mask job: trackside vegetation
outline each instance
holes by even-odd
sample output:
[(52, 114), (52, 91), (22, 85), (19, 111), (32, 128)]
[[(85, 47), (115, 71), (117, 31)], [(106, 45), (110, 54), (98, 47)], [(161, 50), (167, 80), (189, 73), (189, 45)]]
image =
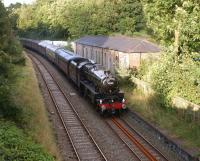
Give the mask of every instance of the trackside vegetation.
[(17, 127), (16, 124), (10, 121), (2, 120), (1, 118), (0, 123), (0, 143), (1, 141), (0, 147), (1, 151), (0, 160), (5, 161), (17, 161), (22, 160), (27, 161), (36, 160), (47, 161), (45, 160), (53, 161), (54, 159), (46, 152), (45, 152), (39, 144), (34, 143), (32, 139), (28, 137), (27, 136), (23, 131), (23, 130)]
[[(33, 73), (30, 69), (30, 61), (28, 68), (27, 63), (25, 56), (22, 53), (22, 48), (19, 43), (19, 41), (15, 37), (15, 35), (12, 31), (10, 20), (8, 14), (1, 1), (0, 2), (0, 160), (5, 161), (29, 161), (33, 160), (48, 161), (52, 161), (56, 159), (57, 153), (56, 155), (55, 145), (52, 145), (53, 140), (52, 136), (48, 136), (47, 132), (51, 133), (50, 128), (48, 124), (48, 120), (45, 114), (44, 110), (44, 106), (41, 106), (41, 97), (37, 83), (34, 79), (31, 82), (31, 77)], [(38, 116), (37, 117), (37, 113), (43, 113)], [(46, 140), (42, 133), (46, 135)], [(45, 143), (39, 139), (44, 139)], [(35, 104), (30, 101), (36, 101)], [(34, 108), (33, 105), (34, 105), (38, 108)], [(48, 138), (50, 141), (46, 142)], [(40, 123), (44, 121), (44, 124)], [(44, 126), (45, 122), (47, 124)]]
[(142, 116), (148, 121), (153, 124), (160, 129), (167, 135), (168, 135), (175, 140), (178, 140), (182, 145), (182, 147), (190, 148), (192, 147), (196, 147), (196, 155), (200, 155), (199, 151), (200, 147), (200, 130), (199, 121), (196, 120), (195, 123), (192, 118), (192, 114), (188, 112), (186, 112), (172, 108), (167, 107), (161, 104), (159, 97), (154, 95), (148, 95), (144, 94), (141, 90), (137, 89), (135, 85), (129, 80), (125, 79), (121, 83), (121, 87), (124, 91), (125, 93), (125, 97), (127, 100), (127, 106)]
[(169, 105), (173, 96), (179, 96), (184, 98), (196, 104), (200, 104), (200, 95), (198, 91), (200, 90), (200, 62), (197, 60), (200, 56), (200, 20), (200, 4), (195, 0), (181, 0), (169, 1), (165, 2), (157, 0), (157, 1), (146, 3), (144, 11), (146, 13), (148, 21), (148, 26), (151, 27), (157, 36), (158, 39), (165, 44), (165, 48), (159, 61), (151, 65), (153, 63), (149, 63), (148, 67), (143, 73), (142, 79), (151, 83), (154, 88), (164, 101), (165, 105)]
[(29, 136), (33, 138), (36, 142), (40, 143), (40, 146), (50, 153), (57, 160), (61, 160), (60, 156), (57, 150), (55, 138), (54, 138), (50, 123), (49, 124), (48, 114), (45, 109), (45, 107), (42, 96), (40, 93), (39, 82), (37, 81), (36, 74), (34, 71), (31, 61), (27, 56), (26, 59), (26, 65), (23, 67), (16, 67), (15, 69), (18, 75), (18, 78), (16, 79), (15, 86), (13, 86), (12, 97), (11, 95), (12, 99), (18, 108), (19, 106), (21, 110), (22, 108), (22, 113), (23, 117), (19, 121), (23, 123), (20, 126), (24, 129), (25, 133)]
[[(153, 39), (160, 44), (162, 51), (161, 55), (158, 61), (143, 62), (140, 68), (130, 72), (130, 76), (133, 75), (149, 83), (156, 93), (156, 96), (143, 97), (142, 93), (137, 90), (135, 91), (127, 90), (128, 85), (126, 81), (122, 81), (123, 87), (125, 89), (128, 100), (131, 105), (144, 116), (155, 123), (179, 137), (186, 139), (189, 144), (195, 146), (199, 147), (199, 115), (200, 111), (196, 111), (193, 116), (190, 109), (183, 111), (179, 109), (177, 110), (172, 108), (171, 103), (174, 96), (180, 97), (197, 104), (200, 104), (200, 25), (200, 5), (199, 0), (120, 0), (38, 0), (34, 3), (29, 5), (23, 5), (19, 4), (13, 5), (7, 8), (12, 22), (12, 26), (15, 30), (15, 33), (23, 37), (27, 37), (39, 39), (49, 38), (50, 39), (64, 39), (73, 40), (84, 35), (112, 35), (119, 34), (131, 36), (140, 35)], [(9, 60), (6, 56), (4, 59)], [(14, 113), (20, 112), (18, 110)]]

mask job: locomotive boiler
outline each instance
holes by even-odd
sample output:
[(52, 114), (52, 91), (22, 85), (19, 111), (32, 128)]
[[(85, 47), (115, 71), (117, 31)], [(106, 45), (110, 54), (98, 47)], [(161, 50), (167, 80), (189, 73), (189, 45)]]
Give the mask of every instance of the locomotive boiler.
[(114, 93), (112, 94), (119, 92), (118, 83), (115, 77), (108, 71), (103, 70), (98, 68), (95, 64), (91, 63), (88, 64), (82, 67), (83, 75), (83, 77), (93, 83), (95, 87), (95, 91), (98, 92), (105, 94), (108, 93)]

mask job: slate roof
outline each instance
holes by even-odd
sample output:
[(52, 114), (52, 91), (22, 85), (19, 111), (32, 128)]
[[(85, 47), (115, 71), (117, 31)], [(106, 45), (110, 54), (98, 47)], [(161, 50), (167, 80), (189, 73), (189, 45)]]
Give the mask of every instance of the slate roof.
[(77, 43), (85, 45), (98, 47), (110, 49), (128, 53), (151, 53), (160, 52), (160, 48), (156, 45), (144, 39), (138, 38), (133, 38), (122, 36), (85, 36), (75, 41), (75, 43)]

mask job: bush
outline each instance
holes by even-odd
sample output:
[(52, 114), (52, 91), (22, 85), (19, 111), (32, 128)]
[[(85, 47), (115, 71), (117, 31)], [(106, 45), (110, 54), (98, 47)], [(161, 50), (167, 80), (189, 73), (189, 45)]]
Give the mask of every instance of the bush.
[(120, 87), (125, 88), (131, 90), (137, 86), (132, 82), (131, 77), (131, 75), (134, 75), (137, 71), (133, 69), (132, 70), (121, 68), (122, 69), (118, 69), (114, 72), (116, 72), (116, 75), (117, 79), (119, 82)]
[(12, 57), (8, 56), (5, 52), (1, 51), (0, 52), (0, 116), (16, 121), (21, 117), (21, 109), (15, 106), (10, 97), (12, 92), (12, 88), (16, 80), (17, 75), (16, 74), (14, 68), (17, 67), (13, 64), (12, 63)]
[(168, 105), (172, 102), (171, 101), (172, 97), (177, 96), (183, 97), (184, 98), (194, 103), (199, 104), (200, 104), (200, 93), (199, 95), (200, 87), (200, 81), (199, 83), (200, 77), (200, 66), (199, 62), (195, 62), (192, 58), (192, 56), (189, 56), (185, 55), (181, 57), (176, 57), (174, 53), (172, 52), (168, 52), (163, 55), (163, 56), (159, 62), (154, 65), (153, 64), (152, 71), (153, 71), (152, 78), (153, 82), (152, 83), (155, 90), (159, 93), (162, 98), (164, 98), (164, 103)]
[(16, 126), (14, 123), (2, 120), (0, 120), (0, 160), (13, 161), (31, 161), (35, 160), (46, 161), (52, 161), (54, 160), (53, 157), (49, 156), (39, 145), (35, 143), (23, 133), (23, 131), (16, 127)]
[(156, 60), (158, 59), (149, 58), (147, 59), (145, 59), (141, 61), (141, 65), (139, 67), (137, 71), (137, 74), (134, 76), (137, 77), (139, 79), (143, 80), (147, 82), (151, 82), (150, 77), (151, 73), (152, 75), (151, 70), (151, 66), (158, 61)]

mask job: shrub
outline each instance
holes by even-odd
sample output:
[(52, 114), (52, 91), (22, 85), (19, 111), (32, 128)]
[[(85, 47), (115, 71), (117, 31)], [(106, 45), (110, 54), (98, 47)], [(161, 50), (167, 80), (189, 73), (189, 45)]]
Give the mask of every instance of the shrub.
[(54, 160), (53, 157), (49, 156), (39, 145), (35, 143), (29, 138), (25, 135), (21, 129), (17, 128), (15, 124), (13, 122), (3, 121), (5, 120), (0, 120), (0, 160), (13, 161), (30, 161), (34, 160), (47, 161), (52, 161)]
[(131, 78), (131, 75), (135, 75), (137, 71), (137, 70), (132, 69), (132, 70), (121, 68), (119, 69), (118, 69), (114, 72), (116, 72), (116, 76), (119, 82), (120, 87), (121, 87), (131, 90), (137, 87), (136, 86), (132, 81)]
[(166, 52), (158, 63), (154, 64), (152, 68), (153, 73), (152, 76), (152, 84), (154, 89), (159, 93), (162, 98), (164, 98), (164, 101), (168, 106), (171, 101), (172, 97), (177, 96), (183, 97), (184, 98), (194, 103), (199, 104), (200, 104), (200, 99), (199, 101), (200, 95), (199, 93), (200, 89), (200, 81), (199, 83), (200, 77), (200, 64), (192, 59), (192, 56), (189, 56), (185, 55), (181, 57), (176, 57), (174, 53), (172, 52)]

